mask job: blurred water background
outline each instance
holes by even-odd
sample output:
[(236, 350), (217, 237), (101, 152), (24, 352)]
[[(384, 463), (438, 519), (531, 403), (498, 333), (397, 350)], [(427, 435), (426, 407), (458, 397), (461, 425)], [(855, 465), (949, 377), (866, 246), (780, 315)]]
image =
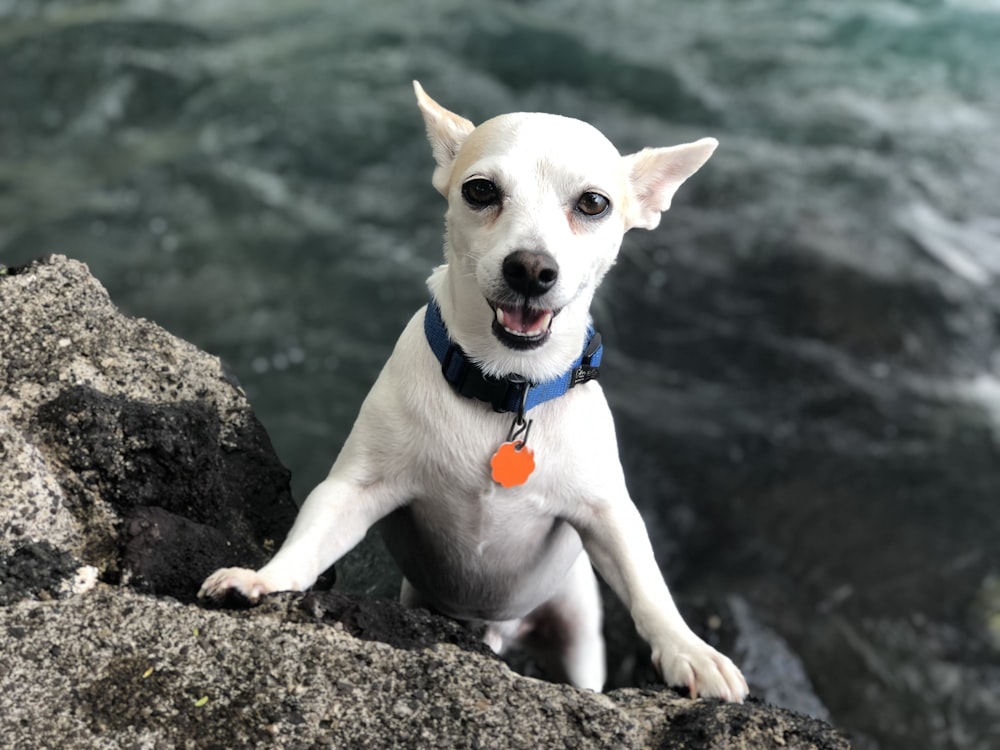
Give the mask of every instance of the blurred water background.
[[(625, 151), (713, 135), (723, 144), (704, 170), (682, 189), (659, 231), (632, 233), (593, 310), (608, 348), (602, 381), (616, 414), (624, 462), (665, 571), (694, 624), (734, 653), (761, 697), (829, 718), (861, 748), (984, 748), (1000, 746), (1000, 116), (1000, 3), (995, 0), (785, 0), (457, 2), (274, 0), (0, 0), (0, 262), (11, 266), (54, 251), (85, 261), (119, 304), (222, 357), (244, 386), (292, 475), (298, 500), (325, 474), (404, 322), (425, 299), (423, 280), (441, 256), (443, 202), (429, 184), (432, 163), (409, 83), (415, 77), (443, 104), (477, 121), (508, 110), (543, 110), (589, 119)], [(338, 586), (393, 596), (397, 579), (376, 544), (368, 543), (342, 567)], [(642, 682), (645, 660), (622, 613), (609, 607), (615, 686)]]

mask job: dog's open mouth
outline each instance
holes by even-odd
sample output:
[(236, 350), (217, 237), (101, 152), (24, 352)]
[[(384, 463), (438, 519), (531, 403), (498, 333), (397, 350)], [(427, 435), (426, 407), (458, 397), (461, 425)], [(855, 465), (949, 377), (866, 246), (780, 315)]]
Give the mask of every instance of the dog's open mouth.
[(496, 303), (491, 303), (495, 313), (492, 329), (495, 335), (507, 346), (518, 349), (530, 349), (541, 345), (548, 337), (553, 319), (558, 311), (532, 308), (526, 305), (518, 306)]

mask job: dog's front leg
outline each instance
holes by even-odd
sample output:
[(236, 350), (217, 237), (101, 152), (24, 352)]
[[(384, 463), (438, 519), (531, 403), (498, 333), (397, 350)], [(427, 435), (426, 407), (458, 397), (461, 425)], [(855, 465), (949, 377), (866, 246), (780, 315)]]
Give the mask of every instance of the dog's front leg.
[(703, 641), (687, 626), (677, 608), (659, 570), (642, 518), (627, 494), (611, 503), (588, 503), (589, 512), (577, 527), (589, 556), (598, 571), (629, 609), (639, 633), (651, 646), (654, 665), (667, 684), (687, 685), (692, 697), (708, 696), (741, 702), (748, 693), (747, 682), (731, 660)]
[(199, 598), (221, 599), (230, 591), (238, 592), (254, 604), (261, 595), (277, 591), (303, 590), (312, 585), (321, 573), (361, 541), (370, 527), (395, 507), (389, 500), (391, 494), (382, 481), (363, 484), (337, 470), (336, 465), (331, 474), (312, 491), (306, 499), (283, 545), (273, 559), (258, 571), (241, 568), (226, 568), (218, 570), (206, 579), (199, 592)]

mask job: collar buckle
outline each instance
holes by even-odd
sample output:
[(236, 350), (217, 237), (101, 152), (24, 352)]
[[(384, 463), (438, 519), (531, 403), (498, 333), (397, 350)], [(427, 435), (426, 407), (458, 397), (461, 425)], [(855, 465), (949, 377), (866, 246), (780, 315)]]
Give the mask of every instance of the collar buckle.
[(601, 334), (595, 331), (583, 353), (580, 365), (572, 370), (568, 386), (570, 388), (599, 378), (599, 369), (601, 356), (603, 351), (602, 346)]
[(442, 373), (456, 392), (466, 398), (471, 398), (487, 402), (497, 412), (523, 411), (530, 385), (526, 379), (519, 375), (513, 375), (500, 379), (488, 375), (467, 360), (460, 348), (453, 344), (448, 349), (442, 361)]

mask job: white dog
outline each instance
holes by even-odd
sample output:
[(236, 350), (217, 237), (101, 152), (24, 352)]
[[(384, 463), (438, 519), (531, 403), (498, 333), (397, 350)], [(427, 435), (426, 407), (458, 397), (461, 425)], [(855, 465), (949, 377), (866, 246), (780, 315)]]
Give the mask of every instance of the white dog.
[(268, 592), (305, 589), (379, 523), (388, 547), (404, 573), (401, 600), (463, 620), (487, 623), (486, 641), (498, 652), (531, 634), (549, 640), (553, 675), (598, 691), (606, 680), (601, 608), (593, 565), (628, 607), (640, 634), (651, 644), (654, 665), (667, 683), (687, 685), (692, 694), (742, 701), (749, 689), (734, 663), (696, 636), (683, 621), (662, 578), (642, 520), (626, 489), (611, 414), (595, 376), (602, 349), (590, 326), (589, 308), (596, 288), (616, 258), (625, 230), (656, 227), (675, 190), (709, 158), (718, 143), (714, 139), (622, 156), (600, 132), (582, 121), (547, 114), (509, 113), (477, 126), (441, 107), (413, 83), (437, 164), (432, 183), (447, 198), (445, 263), (430, 276), (431, 303), (412, 317), (369, 395), (328, 477), (309, 494), (282, 548), (262, 570), (222, 569), (207, 578), (198, 596), (218, 598), (235, 589), (253, 602)]

